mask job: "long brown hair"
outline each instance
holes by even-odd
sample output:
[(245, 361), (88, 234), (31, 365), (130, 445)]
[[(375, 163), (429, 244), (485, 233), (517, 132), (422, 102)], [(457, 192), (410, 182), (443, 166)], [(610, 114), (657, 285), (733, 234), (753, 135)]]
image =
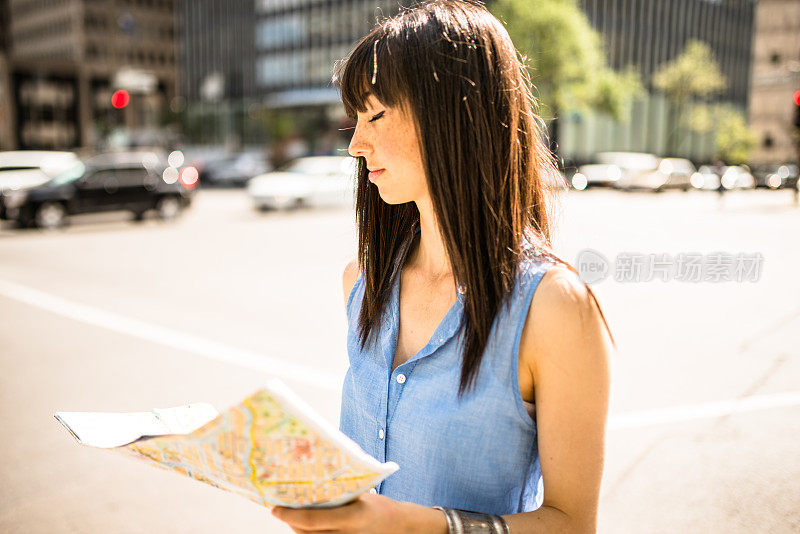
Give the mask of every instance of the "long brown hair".
[[(333, 82), (339, 85), (346, 112), (352, 118), (365, 110), (369, 92), (387, 106), (405, 106), (415, 119), (429, 191), (455, 279), (466, 287), (461, 327), (465, 335), (459, 396), (474, 385), (494, 318), (512, 290), (523, 257), (543, 256), (573, 268), (555, 256), (551, 249), (551, 212), (560, 175), (545, 141), (527, 71), (503, 25), (478, 2), (453, 0), (434, 0), (382, 21), (359, 41), (350, 54), (337, 67)], [(379, 325), (399, 264), (404, 261), (420, 219), (414, 203), (391, 205), (382, 201), (376, 187), (368, 182), (365, 158), (358, 157), (355, 210), (358, 230), (358, 263), (366, 286), (358, 320), (362, 350)]]

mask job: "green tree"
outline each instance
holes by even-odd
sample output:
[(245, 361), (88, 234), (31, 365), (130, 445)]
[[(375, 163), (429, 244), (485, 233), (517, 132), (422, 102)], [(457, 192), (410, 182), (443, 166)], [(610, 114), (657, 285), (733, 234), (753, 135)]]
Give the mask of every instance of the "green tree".
[(667, 149), (672, 155), (676, 154), (679, 148), (678, 132), (680, 125), (687, 125), (696, 132), (709, 129), (709, 111), (704, 104), (688, 104), (697, 99), (703, 100), (723, 90), (728, 84), (721, 71), (710, 47), (704, 42), (693, 40), (687, 43), (682, 53), (672, 60), (662, 64), (652, 77), (653, 86), (665, 94), (671, 106), (668, 116)]
[(727, 163), (736, 165), (746, 163), (757, 142), (757, 136), (749, 127), (743, 114), (731, 106), (722, 106), (717, 111), (715, 139), (715, 148), (718, 157)]
[(619, 73), (608, 67), (603, 51), (601, 37), (592, 27), (576, 0), (498, 0), (490, 4), (490, 9), (505, 25), (517, 48), (526, 60), (540, 103), (540, 114), (551, 123), (551, 143), (557, 142), (557, 119), (560, 111), (589, 109), (610, 114), (617, 120), (628, 120), (631, 100), (643, 93), (642, 83), (633, 67)]

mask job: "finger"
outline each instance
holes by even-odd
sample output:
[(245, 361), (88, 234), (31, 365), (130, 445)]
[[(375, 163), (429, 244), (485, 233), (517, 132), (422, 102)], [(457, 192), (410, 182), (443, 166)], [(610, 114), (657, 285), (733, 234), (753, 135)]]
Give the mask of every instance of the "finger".
[(359, 500), (353, 503), (329, 509), (295, 509), (284, 507), (273, 507), (272, 514), (278, 519), (285, 522), (294, 528), (298, 528), (316, 532), (330, 530), (335, 531), (344, 529), (353, 522), (355, 515), (361, 510), (358, 506)]
[(297, 527), (290, 527), (292, 531), (297, 534), (342, 534), (341, 531), (327, 530), (308, 530)]
[(274, 507), (271, 514), (278, 519), (286, 523), (296, 531), (311, 532), (318, 532), (324, 529), (330, 528), (327, 523), (325, 516), (326, 510), (318, 510), (296, 509), (285, 507)]

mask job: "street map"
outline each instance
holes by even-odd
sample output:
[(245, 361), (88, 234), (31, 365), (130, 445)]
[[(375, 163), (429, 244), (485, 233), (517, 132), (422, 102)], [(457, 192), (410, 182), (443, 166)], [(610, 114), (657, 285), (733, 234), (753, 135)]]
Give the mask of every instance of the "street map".
[[(399, 468), (392, 462), (382, 464), (367, 454), (356, 444), (320, 417), (280, 381), (270, 380), (265, 388), (249, 396), (241, 403), (188, 434), (144, 437), (115, 449), (158, 466), (237, 494), (269, 508), (275, 505), (297, 508), (336, 506), (350, 501), (371, 488)], [(61, 412), (57, 418), (68, 427), (69, 413)], [(80, 440), (77, 432), (70, 430)]]

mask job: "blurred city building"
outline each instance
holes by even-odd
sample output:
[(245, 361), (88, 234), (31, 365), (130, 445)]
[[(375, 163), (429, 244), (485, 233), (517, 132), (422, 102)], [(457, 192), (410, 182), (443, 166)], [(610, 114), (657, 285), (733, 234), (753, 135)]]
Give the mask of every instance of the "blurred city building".
[(781, 163), (798, 160), (800, 140), (795, 137), (800, 133), (794, 123), (798, 107), (793, 100), (794, 92), (800, 90), (800, 0), (760, 0), (757, 7), (754, 49), (753, 74), (750, 96), (750, 122), (758, 137), (759, 144), (752, 157), (753, 163)]
[(306, 143), (305, 152), (321, 154), (334, 153), (348, 144), (340, 128), (347, 125), (337, 92), (330, 84), (334, 63), (345, 56), (357, 40), (366, 33), (381, 16), (394, 14), (399, 8), (397, 0), (252, 0), (235, 4), (220, 0), (196, 0), (182, 2), (181, 92), (186, 97), (185, 118), (187, 140), (205, 144), (225, 144), (232, 148), (266, 143), (280, 145), (303, 139)]
[[(142, 135), (139, 143), (149, 144), (164, 121), (171, 101), (176, 95), (176, 55), (175, 51), (174, 0), (76, 0), (60, 2), (49, 0), (5, 0), (0, 3), (4, 28), (5, 67), (0, 66), (0, 104), (3, 97), (12, 112), (3, 115), (3, 123), (11, 140), (4, 144), (13, 148), (57, 149), (96, 146), (116, 131)], [(129, 104), (122, 109), (112, 107), (112, 92), (125, 89), (130, 95)]]
[[(300, 135), (312, 143), (311, 152), (326, 153), (329, 149), (346, 146), (346, 139), (335, 132), (345, 123), (338, 98), (330, 83), (333, 66), (380, 17), (392, 15), (400, 8), (398, 0), (255, 0), (234, 5), (220, 0), (197, 0), (182, 3), (182, 92), (186, 97), (186, 135), (198, 142), (238, 144), (276, 142), (287, 136)], [(579, 162), (591, 160), (596, 153), (606, 151), (632, 151), (687, 157), (697, 161), (709, 161), (714, 155), (713, 133), (697, 134), (684, 127), (677, 153), (667, 154), (667, 130), (671, 111), (665, 96), (652, 89), (652, 74), (665, 62), (677, 57), (692, 38), (709, 43), (729, 84), (714, 100), (729, 103), (746, 112), (749, 98), (754, 12), (754, 0), (582, 0), (581, 5), (594, 28), (602, 34), (611, 67), (618, 69), (634, 66), (648, 90), (646, 96), (635, 101), (629, 122), (620, 122), (599, 114), (568, 112), (562, 115), (558, 148), (562, 157)], [(291, 121), (281, 121), (283, 112)]]
[[(350, 122), (344, 115), (336, 90), (330, 84), (334, 66), (381, 17), (394, 15), (406, 0), (132, 0), (0, 0), (0, 148), (66, 148), (97, 145), (115, 131), (140, 132), (139, 143), (155, 138), (165, 124), (180, 125), (184, 143), (236, 150), (269, 147), (274, 161), (299, 155), (337, 153), (347, 146)], [(559, 121), (559, 155), (577, 163), (592, 161), (596, 153), (610, 151), (647, 152), (662, 156), (681, 156), (704, 163), (714, 156), (713, 133), (699, 134), (682, 125), (677, 151), (666, 146), (673, 111), (666, 98), (652, 87), (652, 74), (683, 51), (687, 42), (696, 39), (709, 44), (727, 81), (727, 88), (712, 99), (746, 111), (752, 102), (751, 120), (763, 126), (762, 149), (775, 153), (788, 142), (775, 128), (775, 117), (766, 112), (772, 104), (756, 104), (757, 94), (774, 92), (766, 82), (768, 67), (757, 67), (752, 81), (755, 0), (581, 0), (580, 4), (593, 27), (602, 35), (610, 65), (617, 70), (633, 66), (648, 91), (633, 103), (629, 121), (621, 122), (597, 113), (563, 111)], [(785, 71), (797, 57), (796, 27), (786, 26), (798, 0), (761, 0), (761, 13), (785, 6), (784, 29), (772, 32), (765, 16), (758, 18), (772, 44), (756, 54), (756, 62), (776, 56)], [(130, 103), (120, 111), (110, 105), (114, 89), (126, 89), (131, 95)]]
[(581, 0), (581, 6), (595, 29), (602, 35), (610, 66), (618, 70), (634, 65), (647, 91), (646, 96), (634, 102), (629, 122), (615, 121), (609, 117), (591, 113), (569, 113), (562, 116), (559, 153), (562, 157), (578, 162), (588, 162), (600, 151), (629, 151), (653, 153), (658, 155), (687, 157), (697, 162), (710, 161), (714, 154), (713, 133), (699, 134), (680, 124), (678, 153), (668, 153), (667, 142), (668, 115), (671, 111), (666, 97), (652, 87), (652, 78), (659, 66), (681, 54), (687, 42), (694, 39), (707, 43), (711, 48), (727, 81), (727, 88), (713, 99), (719, 102), (728, 102), (743, 111), (747, 109), (749, 95), (755, 0)]
[(179, 56), (179, 88), (183, 98), (182, 107), (185, 133), (191, 143), (219, 144), (242, 138), (263, 137), (247, 115), (248, 106), (258, 101), (258, 92), (255, 83), (255, 0), (232, 3), (224, 0), (197, 0), (181, 2), (179, 22), (180, 47)]

